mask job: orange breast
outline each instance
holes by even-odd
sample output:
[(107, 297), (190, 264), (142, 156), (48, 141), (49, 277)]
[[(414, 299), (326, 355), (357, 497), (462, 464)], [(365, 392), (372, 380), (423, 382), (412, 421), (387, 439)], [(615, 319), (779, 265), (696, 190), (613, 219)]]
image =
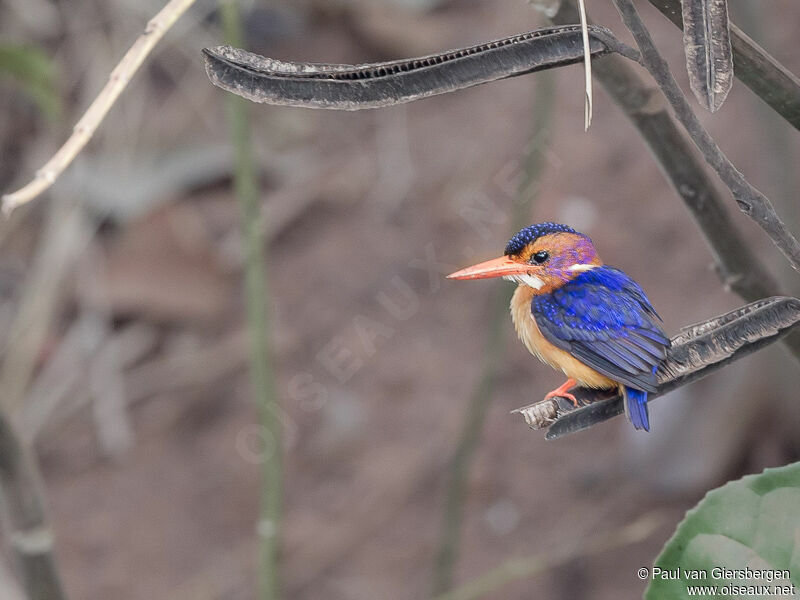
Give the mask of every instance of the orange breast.
[(572, 355), (549, 342), (542, 334), (531, 312), (531, 303), (535, 290), (527, 286), (520, 285), (516, 290), (511, 301), (511, 315), (518, 336), (532, 354), (555, 369), (563, 372), (567, 377), (577, 380), (582, 386), (601, 389), (618, 387), (619, 384), (576, 359)]

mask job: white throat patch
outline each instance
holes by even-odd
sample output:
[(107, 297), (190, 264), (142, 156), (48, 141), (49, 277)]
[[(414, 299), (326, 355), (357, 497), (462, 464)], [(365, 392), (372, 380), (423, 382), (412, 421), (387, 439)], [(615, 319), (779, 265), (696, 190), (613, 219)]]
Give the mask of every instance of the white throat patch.
[(503, 279), (525, 285), (537, 290), (541, 289), (545, 284), (545, 282), (539, 278), (533, 275), (527, 274), (517, 275), (504, 276)]
[(579, 272), (588, 271), (595, 268), (597, 265), (587, 264), (574, 264), (567, 269), (570, 271)]

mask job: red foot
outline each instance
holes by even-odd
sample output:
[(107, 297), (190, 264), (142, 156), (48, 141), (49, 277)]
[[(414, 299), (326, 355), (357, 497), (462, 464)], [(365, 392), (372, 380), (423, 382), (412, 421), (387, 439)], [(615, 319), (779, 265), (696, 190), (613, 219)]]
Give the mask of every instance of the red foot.
[(572, 401), (575, 407), (579, 407), (579, 403), (573, 394), (568, 393), (568, 390), (576, 386), (578, 381), (570, 377), (567, 381), (558, 388), (546, 394), (545, 399), (550, 399), (556, 397), (563, 397)]

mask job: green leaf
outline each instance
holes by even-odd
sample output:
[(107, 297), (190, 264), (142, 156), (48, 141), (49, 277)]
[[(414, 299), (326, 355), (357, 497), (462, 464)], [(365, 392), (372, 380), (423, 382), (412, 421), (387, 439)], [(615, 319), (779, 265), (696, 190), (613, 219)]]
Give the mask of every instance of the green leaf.
[[(655, 562), (650, 583), (645, 593), (646, 600), (682, 600), (690, 597), (686, 586), (719, 586), (718, 597), (739, 598), (736, 594), (725, 595), (720, 589), (726, 585), (766, 585), (795, 586), (797, 595), (788, 597), (800, 597), (800, 462), (784, 467), (765, 470), (762, 474), (748, 476), (712, 491), (693, 509), (689, 511)], [(768, 582), (765, 577), (739, 578), (713, 570), (719, 568), (782, 571), (789, 573), (774, 573), (774, 580)], [(704, 580), (692, 579), (691, 574), (706, 575)], [(750, 575), (746, 572), (737, 575)]]
[(29, 95), (47, 117), (53, 119), (58, 117), (61, 107), (60, 99), (56, 90), (56, 84), (55, 67), (49, 57), (41, 50), (37, 48), (12, 44), (0, 44), (0, 78), (9, 78), (21, 87), (23, 91)]

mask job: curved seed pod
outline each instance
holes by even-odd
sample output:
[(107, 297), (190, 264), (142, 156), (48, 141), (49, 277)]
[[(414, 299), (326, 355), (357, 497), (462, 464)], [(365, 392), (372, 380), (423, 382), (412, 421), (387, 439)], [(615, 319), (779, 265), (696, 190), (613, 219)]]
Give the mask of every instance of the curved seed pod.
[(691, 87), (697, 99), (704, 107), (713, 112), (721, 107), (732, 85), (734, 69), (730, 36), (727, 0), (682, 0), (682, 9), (684, 33), (683, 37), (687, 68)]
[[(285, 62), (263, 57), (237, 48), (224, 46), (203, 49), (207, 73), (213, 84), (255, 102), (343, 110), (355, 110), (393, 105), (501, 79), (579, 62), (584, 58), (580, 25), (545, 28), (479, 45), (418, 58), (361, 65), (318, 64)], [(636, 60), (636, 53), (616, 39), (607, 29), (593, 26), (589, 28), (590, 55), (598, 57), (615, 51)]]
[[(800, 322), (800, 300), (788, 297), (772, 297), (757, 301), (725, 314), (685, 328), (673, 338), (666, 359), (657, 372), (658, 391), (650, 395), (651, 399), (717, 371), (728, 364), (752, 353), (778, 340)], [(594, 390), (577, 387), (573, 392), (581, 407), (575, 408), (569, 399), (557, 398), (541, 401), (514, 411), (523, 415), (530, 426), (536, 429), (551, 426), (545, 438), (554, 439), (584, 429), (623, 413), (622, 398), (616, 391)]]

